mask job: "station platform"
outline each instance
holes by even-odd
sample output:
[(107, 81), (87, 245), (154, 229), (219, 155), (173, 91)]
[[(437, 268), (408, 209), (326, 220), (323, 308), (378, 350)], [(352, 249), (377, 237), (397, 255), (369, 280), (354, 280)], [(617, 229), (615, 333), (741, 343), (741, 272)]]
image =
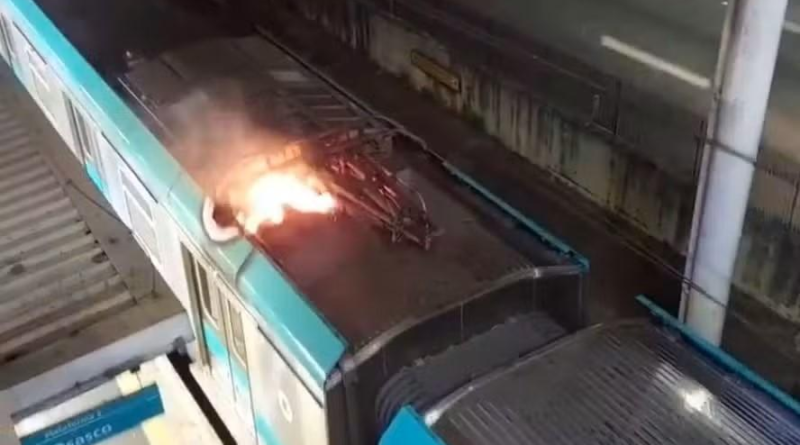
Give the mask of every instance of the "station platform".
[(102, 443), (108, 445), (168, 445), (180, 443), (210, 445), (220, 445), (225, 444), (202, 411), (189, 388), (182, 379), (174, 359), (167, 356), (159, 356), (134, 368), (110, 377), (103, 382), (89, 389), (27, 416), (15, 420), (10, 428), (14, 437), (5, 438), (0, 434), (3, 445), (41, 445)]

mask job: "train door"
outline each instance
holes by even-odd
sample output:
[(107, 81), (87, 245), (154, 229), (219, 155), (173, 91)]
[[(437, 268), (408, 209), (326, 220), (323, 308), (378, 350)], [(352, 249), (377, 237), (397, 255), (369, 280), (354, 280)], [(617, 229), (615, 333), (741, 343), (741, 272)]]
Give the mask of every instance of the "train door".
[(195, 259), (194, 264), (194, 278), (200, 311), (200, 332), (202, 336), (205, 350), (203, 355), (212, 376), (218, 386), (225, 395), (230, 395), (233, 389), (229, 358), (227, 348), (227, 340), (226, 313), (220, 290), (206, 266)]
[(65, 140), (66, 144), (75, 157), (81, 165), (84, 165), (84, 157), (81, 150), (80, 143), (80, 138), (77, 131), (77, 123), (74, 117), (75, 110), (71, 99), (65, 91), (64, 96), (64, 101), (67, 112), (67, 117), (72, 135), (71, 140)]
[(250, 392), (250, 386), (244, 328), (245, 323), (251, 324), (253, 322), (231, 293), (228, 290), (229, 296), (226, 300), (228, 327), (228, 346), (230, 366), (232, 372), (233, 394), (234, 404), (238, 415), (244, 422), (249, 431), (255, 434)]
[(97, 131), (81, 110), (72, 101), (65, 97), (69, 122), (72, 130), (73, 140), (73, 152), (79, 160), (84, 166), (89, 177), (98, 189), (105, 193), (105, 188), (103, 179), (101, 173), (101, 168), (98, 150)]
[(201, 261), (197, 260), (187, 247), (183, 245), (184, 262), (191, 278), (192, 302), (190, 311), (199, 345), (199, 354), (202, 362), (211, 375), (216, 386), (231, 403), (243, 425), (251, 435), (255, 435), (255, 430), (251, 403), (245, 330), (254, 323), (230, 289), (216, 277)]

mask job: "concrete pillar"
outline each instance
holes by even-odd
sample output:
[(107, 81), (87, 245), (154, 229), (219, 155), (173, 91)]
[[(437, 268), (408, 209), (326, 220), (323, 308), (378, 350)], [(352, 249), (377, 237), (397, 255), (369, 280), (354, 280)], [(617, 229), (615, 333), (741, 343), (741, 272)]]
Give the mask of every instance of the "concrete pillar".
[(709, 120), (708, 141), (704, 149), (696, 199), (693, 224), (685, 275), (694, 285), (685, 287), (681, 307), (681, 313), (689, 327), (710, 342), (717, 344), (721, 341), (732, 278), (758, 152), (787, 4), (787, 0), (733, 0), (730, 5), (723, 35), (714, 86), (715, 95)]

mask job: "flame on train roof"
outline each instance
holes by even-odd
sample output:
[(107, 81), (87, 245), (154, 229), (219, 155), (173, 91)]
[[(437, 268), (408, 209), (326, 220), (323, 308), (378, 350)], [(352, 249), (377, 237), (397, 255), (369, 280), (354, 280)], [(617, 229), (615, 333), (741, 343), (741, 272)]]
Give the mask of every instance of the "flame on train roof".
[(236, 216), (238, 221), (247, 233), (255, 234), (262, 225), (277, 225), (284, 222), (288, 210), (304, 213), (317, 213), (321, 214), (334, 212), (336, 205), (336, 201), (332, 194), (326, 191), (324, 187), (314, 174), (300, 174), (296, 171), (279, 171), (277, 172), (268, 172), (256, 178), (247, 189), (241, 206)]
[(226, 181), (225, 200), (230, 205), (236, 220), (248, 234), (256, 234), (261, 226), (273, 226), (281, 224), (285, 221), (288, 212), (323, 214), (335, 212), (337, 205), (337, 201), (314, 171), (304, 161), (299, 147), (290, 145), (269, 154), (249, 159), (229, 172), (230, 181)]

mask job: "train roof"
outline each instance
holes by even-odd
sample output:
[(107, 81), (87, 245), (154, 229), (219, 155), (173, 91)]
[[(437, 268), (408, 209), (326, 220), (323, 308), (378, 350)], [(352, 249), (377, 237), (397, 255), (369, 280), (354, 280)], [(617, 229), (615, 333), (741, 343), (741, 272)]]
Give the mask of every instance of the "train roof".
[(491, 374), (454, 393), (425, 415), (436, 434), (449, 445), (477, 445), (501, 442), (511, 444), (636, 443), (665, 444), (779, 444), (800, 443), (800, 429), (796, 415), (697, 351), (674, 331), (645, 322), (635, 321), (597, 327), (580, 332), (526, 358), (509, 368)]

